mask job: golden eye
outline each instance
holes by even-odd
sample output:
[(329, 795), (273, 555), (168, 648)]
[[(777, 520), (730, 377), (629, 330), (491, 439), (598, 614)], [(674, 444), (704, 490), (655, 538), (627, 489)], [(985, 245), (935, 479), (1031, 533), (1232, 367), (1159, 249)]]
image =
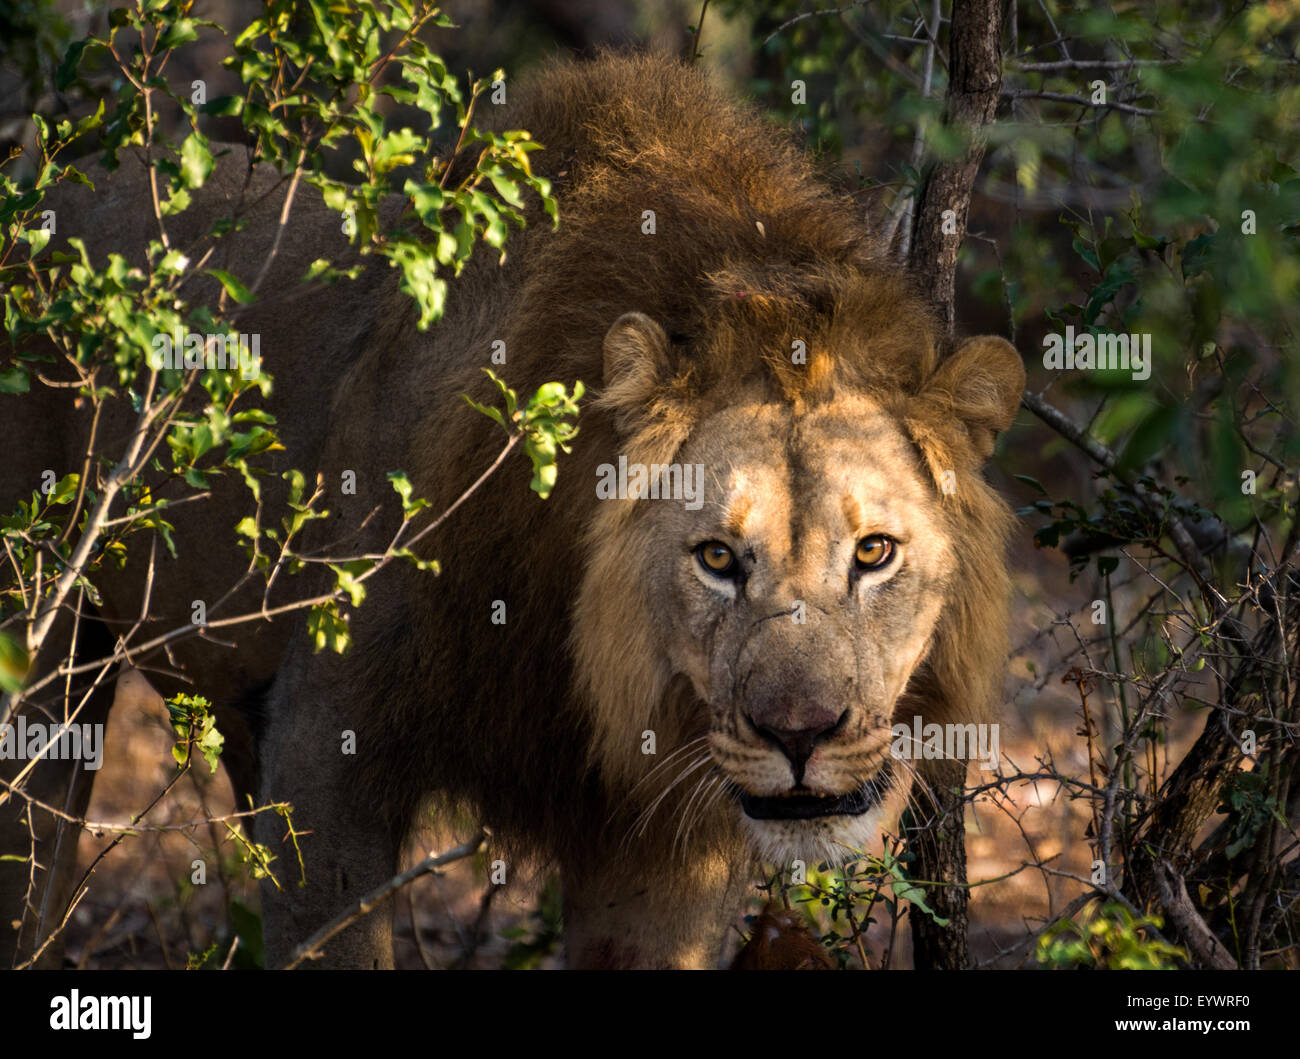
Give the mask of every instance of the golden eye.
[(736, 557), (730, 547), (720, 541), (712, 540), (700, 544), (696, 549), (696, 554), (701, 565), (710, 573), (716, 576), (725, 577), (733, 575), (737, 569)]
[(891, 562), (895, 554), (895, 544), (891, 538), (878, 534), (873, 534), (863, 538), (858, 542), (855, 553), (855, 563), (860, 570), (873, 570), (882, 568)]

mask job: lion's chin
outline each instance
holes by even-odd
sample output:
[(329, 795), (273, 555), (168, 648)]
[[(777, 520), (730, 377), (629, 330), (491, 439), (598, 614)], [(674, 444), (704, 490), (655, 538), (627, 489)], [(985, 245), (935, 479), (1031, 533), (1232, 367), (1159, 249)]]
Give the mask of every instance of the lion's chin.
[(801, 860), (810, 865), (824, 860), (837, 865), (856, 858), (879, 842), (881, 831), (889, 822), (890, 810), (882, 805), (856, 815), (845, 814), (816, 816), (809, 818), (755, 818), (744, 814), (743, 819), (750, 840), (761, 859), (787, 868), (793, 860)]

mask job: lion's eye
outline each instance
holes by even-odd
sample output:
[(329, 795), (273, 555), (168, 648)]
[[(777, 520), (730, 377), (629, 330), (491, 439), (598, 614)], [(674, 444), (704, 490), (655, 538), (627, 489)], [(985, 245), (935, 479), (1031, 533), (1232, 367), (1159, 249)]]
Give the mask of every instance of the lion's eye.
[(702, 543), (695, 549), (698, 560), (707, 571), (715, 576), (722, 577), (731, 577), (739, 570), (733, 550), (725, 544), (719, 541), (714, 540)]
[(855, 562), (858, 570), (874, 570), (882, 568), (891, 562), (895, 554), (895, 544), (891, 538), (878, 534), (873, 534), (863, 538), (858, 542), (855, 553)]

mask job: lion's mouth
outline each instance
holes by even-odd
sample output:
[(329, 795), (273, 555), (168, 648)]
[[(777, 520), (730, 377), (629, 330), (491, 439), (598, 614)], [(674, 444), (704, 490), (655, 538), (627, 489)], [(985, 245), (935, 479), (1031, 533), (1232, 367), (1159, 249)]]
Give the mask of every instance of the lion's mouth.
[(818, 796), (807, 794), (790, 794), (771, 796), (742, 795), (740, 803), (744, 813), (752, 819), (767, 820), (811, 819), (837, 815), (860, 815), (879, 804), (888, 785), (886, 773), (883, 769), (854, 791), (838, 796)]

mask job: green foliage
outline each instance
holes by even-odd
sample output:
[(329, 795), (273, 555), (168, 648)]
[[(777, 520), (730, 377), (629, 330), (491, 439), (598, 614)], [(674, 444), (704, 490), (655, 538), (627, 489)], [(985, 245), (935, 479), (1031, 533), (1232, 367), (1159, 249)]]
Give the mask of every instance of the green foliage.
[[(45, 89), (48, 72), (58, 64), (68, 44), (70, 29), (54, 0), (8, 0), (0, 8), (0, 54), (21, 73), (25, 98), (35, 98)], [(63, 72), (60, 67), (55, 83), (61, 89), (67, 86), (62, 81)]]
[(578, 427), (570, 421), (578, 416), (578, 402), (586, 392), (580, 379), (576, 381), (571, 395), (561, 382), (544, 383), (523, 408), (519, 409), (517, 395), (489, 369), (483, 369), (501, 394), (504, 410), (480, 404), (465, 395), (468, 404), (500, 425), (510, 437), (522, 437), (534, 471), (530, 486), (543, 499), (548, 497), (555, 484), (558, 473), (557, 454), (571, 451), (570, 443), (577, 435)]
[[(1152, 461), (1176, 455), (1177, 468), (1205, 490), (1195, 500), (1239, 526), (1276, 508), (1276, 493), (1242, 496), (1240, 470), (1261, 464), (1242, 433), (1242, 417), (1227, 409), (1228, 387), (1205, 408), (1179, 393), (1217, 371), (1235, 385), (1251, 365), (1260, 391), (1293, 399), (1300, 387), (1295, 290), (1300, 286), (1300, 88), (1292, 72), (1296, 15), (1286, 6), (1249, 4), (1241, 17), (1227, 17), (1213, 4), (1148, 0), (1113, 11), (1079, 0), (1064, 0), (1047, 8), (1022, 5), (1015, 13), (1017, 49), (1006, 50), (1005, 100), (988, 134), (983, 194), (1016, 209), (996, 267), (976, 273), (973, 286), (992, 305), (1010, 310), (1013, 326), (1047, 320), (1052, 328), (1150, 334), (1155, 362), (1151, 380), (1134, 380), (1125, 372), (1071, 372), (1061, 381), (1071, 394), (1101, 407), (1092, 433), (1119, 453), (1121, 471), (1137, 473)], [(748, 23), (758, 71), (752, 87), (782, 122), (803, 126), (812, 145), (836, 157), (885, 159), (861, 178), (862, 190), (893, 191), (892, 210), (912, 197), (931, 162), (952, 156), (962, 137), (939, 120), (948, 80), (946, 25), (941, 27), (939, 52), (927, 60), (929, 7), (900, 2), (812, 10), (797, 0), (725, 0), (716, 11)], [(1268, 454), (1293, 459), (1300, 447), (1295, 431), (1285, 431)], [(963, 261), (988, 260), (980, 243), (966, 246)], [(790, 83), (805, 80), (808, 101), (792, 102)], [(1048, 203), (1061, 220), (1059, 233), (1042, 216)], [(1076, 202), (1118, 198), (1118, 204), (1086, 208)], [(1170, 27), (1168, 39), (1156, 41), (1151, 25)], [(1092, 103), (1098, 81), (1107, 92), (1104, 104)], [(1067, 54), (1076, 62), (1114, 65), (1077, 67), (1058, 59)]]
[(1258, 769), (1250, 772), (1240, 770), (1232, 773), (1224, 793), (1223, 802), (1216, 811), (1226, 814), (1229, 834), (1225, 855), (1230, 861), (1246, 851), (1253, 850), (1264, 828), (1274, 820), (1287, 827), (1287, 822), (1280, 810), (1277, 795), (1270, 789), (1268, 763), (1262, 761)]
[[(749, 88), (784, 122), (803, 129), (813, 150), (839, 156), (861, 126), (869, 124), (901, 143), (910, 143), (919, 116), (935, 113), (934, 98), (942, 99), (942, 83), (936, 80), (932, 100), (919, 100), (908, 77), (900, 75), (899, 65), (880, 62), (890, 47), (875, 33), (861, 34), (849, 18), (837, 18), (830, 8), (819, 17), (808, 18), (809, 5), (799, 0), (722, 0), (717, 9), (725, 16), (752, 20), (751, 40), (759, 62)], [(914, 6), (889, 0), (872, 13), (881, 26), (900, 18), (914, 20)], [(793, 102), (792, 81), (805, 82), (807, 103)], [(915, 170), (903, 178), (915, 181)]]
[[(98, 406), (118, 398), (134, 408), (145, 444), (118, 457), (95, 451), (94, 472), (83, 485), (75, 474), (1, 521), (13, 577), (0, 583), (0, 627), (27, 619), (30, 637), (74, 588), (98, 603), (97, 573), (125, 562), (128, 536), (151, 530), (176, 554), (167, 507), (204, 494), (215, 476), (238, 474), (258, 509), (235, 520), (253, 569), (267, 579), (304, 570), (296, 540), (305, 523), (329, 516), (298, 471), (289, 471), (288, 513), (275, 524), (262, 517), (263, 456), (281, 449), (274, 418), (258, 405), (273, 382), (247, 351), (234, 371), (240, 313), (261, 299), (265, 265), (215, 268), (222, 241), (239, 226), (240, 203), (189, 247), (174, 246), (168, 227), (210, 178), (219, 159), (199, 123), (204, 115), (238, 117), (254, 143), (253, 161), (278, 166), (298, 195), (317, 194), (341, 215), (359, 252), (387, 259), (418, 306), (421, 329), (442, 315), (448, 283), (483, 243), (504, 258), (510, 228), (522, 227), (528, 195), (554, 223), (558, 217), (548, 183), (531, 172), (528, 155), (538, 147), (524, 130), (489, 132), (475, 128), (471, 116), (487, 80), (463, 87), (419, 34), (450, 23), (429, 3), (385, 0), (339, 5), (272, 0), (234, 40), (228, 66), (244, 80), (243, 92), (197, 104), (161, 75), (171, 55), (216, 25), (196, 18), (192, 0), (143, 0), (112, 11), (107, 34), (70, 45), (57, 72), (60, 89), (77, 90), (80, 70), (117, 66), (116, 95), (56, 124), (34, 115), (39, 138), (25, 179), (0, 165), (0, 304), (13, 359), (0, 367), (0, 395), (24, 394), (54, 357), (66, 363), (79, 383), (68, 395)], [(44, 212), (46, 192), (64, 181), (91, 182), (63, 158), (97, 139), (109, 170), (123, 148), (143, 150), (157, 182), (158, 203), (145, 261), (131, 263), (117, 253), (95, 263), (79, 238), (51, 253)], [(314, 604), (307, 629), (317, 648), (346, 649), (349, 639), (343, 604), (360, 605), (367, 575), (393, 557), (436, 572), (436, 564), (396, 546), (392, 555), (332, 564), (334, 598)], [(545, 496), (555, 479), (555, 458), (575, 429), (564, 421), (577, 407), (560, 386), (534, 394), (517, 424), (534, 465), (534, 488)], [(0, 688), (14, 694), (35, 645), (5, 633), (0, 641)], [(353, 277), (360, 272), (319, 258), (303, 278), (301, 292)], [(427, 137), (449, 117), (457, 123), (459, 155), (435, 158)], [(198, 335), (196, 371), (156, 356), (165, 338), (180, 346)], [(389, 128), (382, 118), (394, 101), (419, 107), (424, 128)], [(189, 300), (199, 270), (220, 284), (215, 304)], [(160, 112), (178, 114), (182, 135), (173, 143), (163, 135)], [(420, 508), (407, 483), (401, 496), (408, 521)], [(352, 179), (332, 177), (332, 162), (351, 158)], [(148, 490), (139, 477), (147, 467), (166, 478)], [(403, 207), (388, 224), (380, 222), (385, 200)], [(33, 579), (39, 550), (43, 577)]]
[[(1151, 380), (1135, 380), (1123, 372), (1072, 372), (1063, 380), (1070, 393), (1101, 407), (1090, 432), (1118, 453), (1120, 472), (1136, 473), (1156, 460), (1170, 460), (1201, 504), (1237, 527), (1280, 513), (1278, 491), (1264, 486), (1254, 495), (1242, 493), (1242, 470), (1253, 467), (1263, 475), (1258, 449), (1280, 459), (1295, 458), (1300, 443), (1291, 429), (1275, 430), (1268, 416), (1255, 426), (1231, 402), (1249, 372), (1255, 391), (1293, 399), (1300, 381), (1294, 292), (1300, 284), (1300, 167), (1296, 85), (1284, 42), (1294, 29), (1293, 14), (1252, 5), (1250, 17), (1199, 26), (1192, 10), (1152, 2), (1115, 14), (1066, 6), (1062, 31), (1075, 30), (1082, 44), (1127, 40), (1136, 59), (1162, 59), (1147, 51), (1145, 27), (1175, 12), (1183, 46), (1179, 60), (1135, 67), (1135, 91), (1152, 114), (1138, 119), (1097, 107), (1090, 136), (1064, 136), (1044, 124), (1007, 124), (1000, 134), (1010, 146), (1032, 136), (1044, 152), (1043, 176), (1077, 175), (1089, 166), (1127, 175), (1129, 209), (1110, 212), (1068, 210), (1062, 217), (1083, 282), (1074, 289), (1052, 267), (1050, 246), (1028, 225), (1018, 229), (1025, 245), (1012, 247), (1006, 267), (1015, 284), (1013, 311), (1022, 320), (1041, 310), (1057, 329), (1150, 334), (1154, 361)], [(1041, 78), (1044, 90), (1078, 91), (1078, 72), (1067, 70)], [(1116, 75), (1099, 75), (1114, 98)]]
[[(1074, 537), (1076, 550), (1070, 557), (1071, 581), (1092, 564), (1102, 576), (1114, 571), (1119, 563), (1116, 556), (1096, 553), (1134, 543), (1155, 546), (1166, 533), (1169, 518), (1175, 516), (1193, 524), (1211, 516), (1210, 512), (1182, 498), (1170, 488), (1149, 476), (1138, 476), (1131, 482), (1122, 482), (1114, 475), (1099, 472), (1095, 479), (1105, 487), (1098, 488), (1092, 509), (1071, 500), (1051, 500), (1036, 479), (1021, 475), (1015, 476), (1043, 493), (1045, 497), (1017, 510), (1019, 517), (1045, 516), (1051, 520), (1034, 531), (1035, 547), (1056, 548), (1068, 537)], [(1139, 503), (1132, 490), (1133, 484), (1141, 488), (1146, 501)]]
[(1163, 923), (1156, 917), (1136, 917), (1122, 904), (1109, 901), (1082, 922), (1064, 919), (1054, 924), (1038, 938), (1036, 954), (1039, 963), (1054, 969), (1171, 970), (1187, 959), (1185, 951), (1154, 936), (1152, 930), (1159, 930)]
[[(402, 271), (402, 287), (420, 306), (419, 326), (423, 330), (442, 315), (447, 291), (446, 273), (459, 274), (478, 240), (486, 243), (504, 256), (510, 225), (523, 226), (524, 189), (534, 191), (553, 220), (557, 217), (548, 182), (531, 172), (527, 155), (538, 147), (523, 130), (492, 133), (473, 128), (469, 119), (475, 102), (503, 73), (476, 82), (466, 91), (418, 35), (425, 28), (450, 26), (450, 20), (429, 5), (384, 0), (352, 5), (311, 4), (309, 12), (295, 0), (276, 0), (234, 40), (235, 55), (226, 64), (238, 71), (248, 90), (244, 98), (217, 101), (222, 113), (238, 113), (255, 136), (259, 153), (284, 169), (301, 168), (306, 182), (318, 188), (326, 204), (347, 218), (347, 230), (365, 252), (379, 253)], [(460, 180), (453, 180), (453, 159), (422, 158), (429, 133), (437, 129), (447, 108), (454, 111), (464, 149), (472, 148), (477, 160)], [(385, 98), (418, 107), (430, 124), (423, 130), (384, 128)], [(360, 180), (347, 182), (326, 175), (320, 152), (346, 149), (356, 152), (352, 165)], [(393, 191), (403, 194), (408, 209), (398, 226), (384, 232), (379, 213), (381, 202)], [(386, 43), (396, 33), (396, 45)]]
[(224, 970), (228, 956), (230, 970), (260, 970), (265, 968), (265, 955), (262, 934), (262, 923), (260, 914), (234, 897), (229, 906), (231, 937), (214, 941), (200, 953), (189, 953), (186, 963), (186, 970)]
[(166, 701), (170, 722), (177, 740), (172, 752), (179, 767), (184, 767), (191, 762), (193, 753), (197, 750), (208, 763), (211, 773), (215, 774), (224, 744), (224, 738), (216, 728), (211, 703), (201, 696), (178, 694)]
[(8, 634), (0, 630), (0, 692), (15, 693), (21, 689), (30, 663), (27, 652)]
[[(787, 885), (778, 875), (762, 890), (780, 888), (786, 901), (802, 910), (809, 929), (827, 949), (842, 970), (854, 965), (868, 966), (872, 955), (866, 943), (866, 931), (877, 919), (877, 910), (885, 912), (889, 923), (896, 927), (910, 904), (913, 915), (924, 914), (939, 925), (946, 925), (948, 920), (936, 914), (925, 900), (925, 885), (911, 877), (909, 866), (916, 856), (896, 843), (885, 848), (880, 855), (868, 855), (859, 851), (841, 866), (833, 867), (827, 862), (819, 863), (802, 885)], [(751, 927), (757, 917), (751, 914), (745, 919)]]
[[(263, 407), (273, 381), (238, 335), (249, 306), (265, 306), (272, 294), (262, 285), (278, 249), (257, 260), (225, 251), (253, 203), (239, 196), (190, 243), (178, 239), (179, 223), (226, 158), (207, 133), (209, 118), (238, 119), (252, 148), (251, 162), (275, 167), (287, 192), (282, 220), (286, 242), (295, 239), (295, 204), (315, 197), (339, 213), (340, 228), (359, 254), (394, 268), (424, 330), (441, 319), (450, 283), (483, 246), (504, 262), (511, 235), (529, 219), (559, 223), (549, 184), (529, 167), (536, 145), (525, 130), (488, 131), (475, 126), (475, 106), (496, 77), (463, 84), (428, 46), (428, 31), (450, 22), (424, 0), (363, 0), (350, 4), (270, 0), (230, 44), (229, 66), (243, 81), (239, 92), (198, 103), (173, 77), (176, 52), (224, 30), (196, 16), (194, 0), (136, 0), (109, 13), (106, 32), (67, 44), (65, 30), (44, 0), (34, 0), (0, 13), (0, 50), (28, 49), (32, 79), (52, 70), (62, 112), (57, 120), (33, 114), (34, 146), (0, 161), (0, 312), (8, 348), (0, 359), (0, 404), (22, 400), (55, 376), (88, 424), (112, 406), (135, 417), (130, 430), (95, 434), (82, 472), (34, 484), (31, 497), (0, 520), (0, 719), (62, 675), (29, 673), (57, 614), (85, 602), (100, 604), (100, 578), (153, 538), (170, 554), (207, 543), (177, 540), (168, 509), (206, 497), (216, 478), (234, 476), (249, 490), (248, 508), (227, 513), (250, 564), (244, 581), (264, 580), (263, 607), (238, 616), (210, 600), (208, 627), (260, 620), (286, 610), (307, 608), (307, 631), (316, 649), (345, 650), (350, 642), (348, 610), (365, 602), (368, 578), (394, 560), (436, 573), (439, 564), (416, 552), (412, 522), (428, 506), (400, 470), (389, 474), (404, 513), (396, 538), (378, 554), (321, 556), (301, 544), (309, 525), (328, 518), (322, 485), (297, 470), (276, 468), (284, 488), (266, 491), (269, 456), (283, 449), (275, 420)], [(144, 258), (93, 257), (78, 237), (52, 247), (48, 192), (71, 181), (102, 193), (70, 159), (93, 147), (111, 173), (125, 149), (147, 165), (153, 211), (128, 222), (148, 226)], [(571, 398), (560, 383), (545, 386), (522, 405), (510, 397), (510, 425), (532, 458), (534, 487), (545, 496), (555, 481), (557, 457), (574, 435), (580, 383)], [(215, 772), (224, 744), (207, 699), (196, 693), (167, 700), (180, 770), (201, 757)], [(280, 885), (269, 848), (246, 837), (242, 815), (219, 821), (249, 877)], [(232, 967), (263, 964), (258, 917), (236, 901), (230, 912), (238, 942)], [(315, 568), (328, 574), (325, 594), (267, 607), (275, 579)], [(274, 294), (294, 299), (360, 276), (361, 266), (312, 261), (296, 288)], [(457, 140), (455, 152), (435, 158), (430, 136), (448, 121)], [(230, 940), (191, 957), (193, 967), (222, 966)], [(149, 642), (144, 655), (204, 626), (184, 623)], [(251, 810), (275, 811), (297, 850), (290, 805)], [(413, 128), (390, 120), (397, 103)]]

